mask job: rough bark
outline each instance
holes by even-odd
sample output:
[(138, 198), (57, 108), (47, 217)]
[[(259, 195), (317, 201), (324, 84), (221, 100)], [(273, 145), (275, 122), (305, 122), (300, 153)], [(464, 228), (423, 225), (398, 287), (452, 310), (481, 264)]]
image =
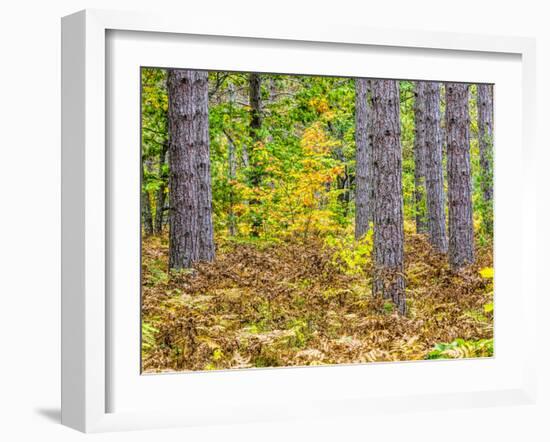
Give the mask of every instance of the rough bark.
[(445, 198), (444, 191), (443, 160), (440, 109), (440, 84), (436, 82), (426, 82), (424, 88), (425, 138), (424, 157), (425, 161), (424, 165), (426, 194), (427, 221), (430, 241), (435, 250), (441, 253), (447, 253), (448, 245), (446, 230)]
[[(492, 85), (486, 84), (477, 84), (478, 128), (479, 143), (480, 157), (480, 164), (484, 174), (487, 178), (492, 178), (492, 161), (493, 127), (492, 98)], [(489, 179), (482, 183), (484, 200), (491, 201), (493, 197), (493, 190), (492, 181)]]
[(406, 314), (404, 267), (404, 240), (402, 182), (401, 178), (402, 168), (400, 134), (399, 97), (398, 82), (391, 80), (374, 80), (372, 84), (373, 146), (374, 186), (374, 259), (375, 267), (373, 285), (373, 296), (392, 300), (401, 314)]
[(447, 160), (448, 194), (449, 226), (449, 262), (452, 270), (457, 271), (474, 262), (473, 213), (472, 209), (470, 151), (469, 136), (469, 109), (468, 105), (469, 89), (468, 84), (447, 83), (445, 87), (446, 95)]
[(161, 184), (158, 189), (156, 193), (156, 208), (154, 224), (154, 233), (161, 236), (164, 223), (164, 217), (166, 198), (166, 186), (165, 181), (169, 177), (165, 176), (164, 167), (166, 163), (166, 159), (168, 148), (168, 143), (165, 143), (162, 148), (159, 154), (159, 160), (158, 175), (161, 181)]
[(212, 219), (212, 202), (209, 147), (208, 92), (208, 72), (185, 70), (170, 70), (168, 74), (169, 118), (169, 158), (170, 174), (169, 178), (170, 216), (169, 267), (173, 269), (189, 268), (195, 261), (212, 261), (215, 255)]
[(369, 144), (367, 126), (369, 117), (368, 112), (368, 80), (358, 77), (355, 81), (355, 132), (356, 154), (355, 195), (355, 238), (359, 239), (369, 231), (369, 194), (370, 190), (369, 175), (369, 157), (368, 152)]
[(426, 83), (418, 80), (415, 84), (415, 89), (414, 93), (415, 97), (414, 111), (415, 121), (414, 160), (415, 166), (414, 181), (415, 179), (415, 215), (416, 229), (417, 233), (424, 233), (428, 231), (426, 212), (425, 168), (426, 125), (425, 104), (426, 100), (425, 93), (425, 89)]
[[(233, 187), (236, 179), (237, 165), (235, 144), (231, 136), (227, 132), (226, 135), (228, 142), (228, 178), (230, 183), (229, 188), (229, 234), (234, 237), (237, 233), (237, 228), (234, 210), (235, 196)], [(233, 106), (235, 98), (234, 84), (229, 84), (229, 106), (230, 118), (233, 118)]]
[(374, 171), (373, 148), (373, 129), (372, 106), (372, 81), (368, 79), (367, 87), (368, 85), (367, 102), (367, 138), (368, 142), (367, 149), (368, 176), (369, 190), (369, 220), (373, 223), (374, 205)]
[(233, 184), (236, 178), (236, 165), (235, 148), (233, 140), (228, 136), (228, 175), (230, 183), (229, 198), (229, 232), (230, 236), (235, 236), (237, 232), (236, 222), (234, 210), (234, 203), (235, 197), (234, 195)]
[(478, 129), (480, 164), (482, 173), (481, 178), (481, 189), (484, 201), (486, 206), (483, 211), (483, 220), (486, 232), (492, 232), (492, 226), (493, 222), (492, 215), (493, 187), (493, 115), (492, 91), (493, 86), (488, 84), (477, 84)]
[[(249, 131), (252, 144), (251, 150), (249, 153), (250, 168), (249, 173), (251, 186), (255, 188), (260, 186), (262, 178), (262, 171), (258, 159), (257, 149), (258, 149), (257, 143), (261, 140), (262, 114), (261, 89), (261, 76), (257, 73), (249, 73), (249, 88), (250, 120)], [(250, 200), (252, 220), (252, 236), (259, 236), (260, 231), (262, 224), (262, 220), (260, 212), (258, 208), (260, 201), (256, 198)]]
[(259, 73), (249, 73), (249, 90), (250, 112), (250, 136), (253, 141), (257, 141), (261, 138), (259, 133), (262, 123), (261, 104), (261, 78)]
[(153, 221), (151, 208), (151, 204), (149, 192), (146, 191), (144, 187), (144, 169), (143, 162), (142, 160), (141, 169), (141, 180), (142, 184), (141, 199), (141, 205), (142, 217), (144, 232), (145, 236), (151, 236), (153, 233)]

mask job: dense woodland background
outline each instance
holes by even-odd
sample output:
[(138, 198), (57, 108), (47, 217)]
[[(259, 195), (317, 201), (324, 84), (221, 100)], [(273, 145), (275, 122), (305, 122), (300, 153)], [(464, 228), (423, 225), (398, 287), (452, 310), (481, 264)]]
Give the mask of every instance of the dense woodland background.
[(482, 356), (493, 355), (492, 253), (493, 113), (491, 85), (383, 80), (142, 68), (142, 360), (145, 371), (214, 369)]

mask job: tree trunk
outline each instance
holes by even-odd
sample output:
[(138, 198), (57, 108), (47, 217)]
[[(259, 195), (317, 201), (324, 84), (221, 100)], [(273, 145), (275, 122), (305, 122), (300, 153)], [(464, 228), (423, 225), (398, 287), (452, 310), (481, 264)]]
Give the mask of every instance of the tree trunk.
[(477, 91), (478, 123), (479, 148), (481, 172), (481, 189), (485, 205), (483, 212), (484, 219), (483, 220), (486, 231), (492, 233), (493, 229), (492, 207), (493, 195), (493, 114), (492, 91), (492, 85), (486, 84), (477, 84)]
[(269, 77), (269, 85), (268, 89), (269, 93), (269, 102), (273, 103), (276, 100), (277, 96), (277, 84), (274, 76)]
[(261, 138), (259, 133), (262, 124), (261, 103), (261, 78), (259, 73), (249, 73), (249, 90), (250, 112), (250, 135), (253, 142), (257, 142)]
[(158, 174), (161, 184), (158, 189), (156, 193), (156, 208), (154, 224), (154, 230), (156, 235), (161, 235), (163, 227), (164, 221), (164, 216), (166, 196), (166, 178), (164, 171), (164, 167), (166, 163), (166, 159), (168, 148), (168, 143), (164, 143), (162, 147), (161, 151), (159, 155), (159, 163)]
[(170, 70), (168, 74), (169, 115), (169, 135), (170, 139), (169, 154), (170, 176), (169, 180), (170, 216), (169, 268), (174, 269), (188, 268), (196, 261), (212, 261), (215, 254), (212, 219), (212, 199), (209, 148), (208, 89), (208, 73), (203, 71), (183, 70)]
[(436, 82), (426, 82), (424, 88), (425, 99), (424, 106), (425, 118), (424, 122), (425, 126), (425, 145), (424, 156), (425, 162), (424, 166), (426, 191), (426, 202), (429, 234), (431, 243), (435, 250), (441, 253), (447, 253), (448, 247), (446, 228), (445, 199), (444, 190), (443, 161), (440, 109), (440, 84)]
[(230, 183), (229, 184), (229, 232), (230, 236), (235, 236), (237, 232), (236, 222), (234, 210), (234, 203), (235, 197), (233, 188), (236, 177), (236, 163), (235, 148), (233, 140), (228, 136), (228, 174)]
[(469, 93), (468, 84), (447, 83), (445, 87), (446, 93), (447, 162), (449, 224), (449, 262), (452, 270), (457, 271), (474, 262), (474, 245), (470, 163), (469, 126), (469, 107), (468, 103)]
[(250, 164), (249, 159), (248, 149), (246, 145), (246, 143), (242, 143), (241, 146), (241, 155), (242, 167), (244, 168), (248, 168)]
[[(347, 216), (351, 199), (351, 177), (349, 173), (349, 168), (346, 160), (344, 151), (342, 147), (337, 147), (332, 150), (332, 156), (337, 160), (343, 164), (343, 172), (336, 177), (336, 188), (340, 191), (337, 197), (342, 209), (344, 218)], [(333, 124), (329, 121), (327, 124), (329, 131), (335, 139), (339, 140), (345, 146), (344, 134), (335, 128)], [(327, 183), (326, 187), (328, 192), (331, 188), (331, 183)], [(326, 207), (326, 201), (322, 203), (322, 207)]]
[(368, 176), (369, 196), (369, 221), (374, 222), (374, 169), (373, 146), (374, 139), (373, 134), (374, 130), (373, 127), (372, 104), (372, 81), (368, 80), (367, 84), (368, 88), (367, 99), (367, 138), (368, 142), (367, 149)]
[[(237, 233), (236, 217), (234, 211), (235, 198), (234, 185), (235, 184), (237, 168), (236, 151), (234, 142), (230, 134), (226, 132), (226, 136), (228, 143), (228, 168), (229, 190), (229, 232), (230, 236), (235, 236)], [(234, 85), (230, 84), (228, 88), (229, 92), (229, 116), (231, 121), (233, 118), (233, 107), (235, 99), (235, 94)]]
[(369, 172), (369, 153), (368, 155), (369, 144), (367, 126), (370, 116), (368, 113), (368, 80), (358, 77), (355, 81), (355, 131), (356, 153), (355, 197), (355, 238), (358, 239), (362, 237), (366, 234), (369, 228), (369, 195), (370, 191)]
[(398, 84), (395, 80), (374, 80), (372, 84), (373, 144), (374, 183), (374, 257), (375, 267), (373, 285), (373, 296), (392, 300), (401, 314), (406, 314), (404, 267), (404, 240), (402, 182), (401, 176), (402, 172), (400, 134), (400, 104)]
[(414, 107), (415, 123), (414, 157), (415, 169), (414, 177), (415, 181), (415, 213), (416, 229), (417, 233), (424, 233), (428, 231), (426, 214), (425, 177), (425, 165), (426, 125), (425, 104), (426, 100), (425, 93), (426, 82), (418, 80), (415, 84), (415, 103)]
[[(261, 166), (258, 159), (257, 145), (261, 138), (260, 132), (262, 127), (261, 78), (259, 73), (249, 73), (249, 92), (250, 114), (250, 122), (249, 131), (252, 144), (249, 154), (250, 168), (249, 173), (250, 179), (250, 183), (253, 188), (257, 188), (261, 185), (262, 175)], [(262, 217), (259, 209), (260, 201), (257, 197), (250, 200), (250, 208), (252, 219), (252, 229), (251, 234), (256, 237), (259, 236), (262, 223)]]
[(145, 236), (151, 236), (153, 233), (153, 222), (150, 197), (149, 192), (145, 190), (144, 171), (144, 167), (142, 159), (141, 170), (141, 180), (142, 184), (141, 199), (141, 206), (142, 216), (144, 231)]

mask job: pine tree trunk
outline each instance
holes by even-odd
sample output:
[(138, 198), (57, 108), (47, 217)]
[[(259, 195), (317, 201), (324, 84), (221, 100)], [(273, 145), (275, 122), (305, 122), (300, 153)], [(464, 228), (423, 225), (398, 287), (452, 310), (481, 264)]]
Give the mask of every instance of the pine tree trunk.
[(426, 202), (428, 223), (430, 241), (435, 250), (441, 253), (447, 253), (448, 245), (446, 230), (445, 198), (444, 191), (443, 160), (440, 109), (440, 84), (436, 82), (426, 82), (424, 88), (425, 100), (424, 104), (425, 120), (425, 149), (424, 153), (425, 159), (425, 168)]
[[(493, 132), (492, 97), (492, 85), (486, 84), (477, 84), (478, 123), (480, 162), (484, 175), (488, 178), (492, 178), (492, 154)], [(493, 197), (493, 191), (492, 182), (490, 179), (486, 181), (482, 181), (483, 188), (482, 190), (485, 201), (491, 201)]]
[(144, 171), (143, 161), (142, 159), (141, 170), (141, 180), (142, 184), (141, 199), (141, 204), (142, 216), (144, 232), (145, 236), (151, 236), (153, 233), (153, 221), (151, 208), (151, 204), (149, 192), (145, 190)]
[[(235, 236), (237, 233), (236, 217), (234, 212), (235, 194), (233, 186), (236, 179), (237, 165), (235, 143), (229, 133), (225, 133), (228, 141), (228, 178), (230, 183), (229, 186), (229, 232), (230, 236)], [(229, 107), (230, 119), (233, 120), (233, 107), (235, 99), (235, 94), (234, 85), (230, 84), (228, 88), (229, 92)]]
[(369, 194), (369, 221), (374, 222), (374, 170), (373, 147), (373, 128), (372, 105), (372, 81), (368, 80), (367, 84), (368, 88), (367, 99), (367, 138), (368, 142), (367, 149), (368, 176)]
[(392, 80), (374, 80), (372, 85), (374, 191), (374, 252), (375, 270), (373, 284), (373, 296), (392, 300), (401, 314), (406, 314), (404, 267), (404, 240), (402, 182), (401, 177), (402, 171), (400, 133), (400, 106), (398, 83)]
[(469, 88), (467, 84), (447, 83), (445, 87), (446, 93), (447, 160), (449, 224), (449, 262), (452, 270), (457, 271), (474, 262), (474, 256), (473, 213), (472, 209), (470, 151), (469, 138)]
[(425, 92), (426, 82), (418, 80), (415, 84), (415, 103), (414, 107), (415, 123), (414, 157), (415, 169), (414, 177), (415, 181), (415, 213), (416, 229), (417, 233), (424, 233), (428, 231), (426, 215), (425, 176), (425, 153), (426, 137)]
[(493, 120), (492, 85), (486, 84), (477, 84), (478, 127), (480, 163), (482, 173), (481, 180), (481, 188), (484, 201), (486, 206), (483, 212), (484, 218), (483, 220), (486, 231), (490, 233), (493, 231), (492, 207), (493, 195), (493, 170), (492, 166), (493, 160)]
[(261, 78), (259, 73), (249, 73), (249, 90), (250, 112), (250, 131), (251, 139), (255, 142), (259, 140), (260, 136), (259, 132), (262, 124), (261, 103)]
[(233, 188), (234, 182), (236, 178), (236, 166), (235, 147), (232, 139), (228, 137), (228, 174), (230, 183), (229, 198), (229, 232), (230, 236), (235, 236), (237, 233), (236, 222), (234, 210), (234, 200), (235, 200)]
[[(249, 130), (252, 143), (249, 160), (250, 162), (250, 183), (253, 188), (259, 188), (262, 178), (262, 171), (259, 163), (257, 150), (258, 148), (257, 144), (260, 140), (260, 132), (262, 125), (262, 115), (261, 110), (262, 106), (261, 97), (261, 76), (257, 73), (249, 73), (249, 92), (250, 114), (250, 123)], [(260, 201), (256, 198), (250, 199), (250, 207), (252, 218), (252, 236), (259, 236), (262, 223), (262, 217), (259, 209)]]
[(164, 221), (164, 216), (166, 196), (166, 186), (165, 182), (166, 178), (164, 171), (164, 167), (166, 163), (166, 159), (168, 148), (168, 143), (164, 143), (164, 144), (159, 155), (159, 162), (158, 175), (161, 181), (161, 184), (158, 189), (156, 193), (156, 208), (154, 224), (154, 230), (156, 235), (161, 235), (163, 227)]
[(209, 147), (208, 90), (208, 73), (203, 71), (183, 70), (170, 70), (168, 74), (169, 118), (169, 136), (170, 140), (169, 153), (170, 179), (169, 177), (170, 218), (169, 267), (173, 269), (189, 268), (196, 261), (213, 261), (215, 254), (212, 219), (212, 198)]
[(368, 152), (369, 144), (367, 126), (370, 115), (368, 115), (368, 80), (358, 77), (355, 81), (355, 132), (356, 154), (355, 196), (355, 238), (358, 239), (362, 237), (366, 234), (369, 228), (369, 194), (370, 190), (369, 173), (369, 157)]

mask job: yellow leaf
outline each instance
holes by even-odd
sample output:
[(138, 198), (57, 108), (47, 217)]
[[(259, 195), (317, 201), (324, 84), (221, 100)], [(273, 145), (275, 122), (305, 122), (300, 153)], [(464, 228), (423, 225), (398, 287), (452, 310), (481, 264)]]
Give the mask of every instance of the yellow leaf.
[(488, 267), (481, 269), (479, 272), (482, 277), (488, 279), (493, 279), (494, 277), (494, 268), (490, 267)]

